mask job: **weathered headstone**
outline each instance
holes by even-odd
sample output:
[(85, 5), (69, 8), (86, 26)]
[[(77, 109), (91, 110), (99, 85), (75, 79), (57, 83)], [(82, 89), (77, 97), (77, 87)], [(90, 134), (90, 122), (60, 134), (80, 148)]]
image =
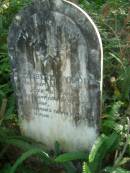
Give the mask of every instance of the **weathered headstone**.
[(99, 33), (95, 25), (89, 16), (80, 8), (70, 2), (59, 0), (37, 0), (17, 14), (11, 27), (8, 40), (9, 54), (11, 61), (13, 72), (13, 76), (15, 87), (15, 91), (17, 98), (18, 112), (20, 120), (22, 133), (46, 144), (48, 148), (53, 149), (55, 141), (57, 141), (61, 144), (61, 148), (66, 151), (90, 149), (98, 134), (100, 110), (101, 86), (102, 79), (101, 75), (102, 69), (102, 45)]

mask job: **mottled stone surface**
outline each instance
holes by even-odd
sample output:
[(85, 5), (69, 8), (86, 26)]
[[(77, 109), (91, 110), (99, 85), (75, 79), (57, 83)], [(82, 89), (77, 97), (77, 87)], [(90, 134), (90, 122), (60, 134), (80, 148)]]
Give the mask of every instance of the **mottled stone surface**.
[(90, 149), (98, 134), (100, 110), (101, 87), (102, 57), (102, 46), (100, 37), (97, 29), (90, 17), (82, 10), (77, 6), (70, 2), (58, 0), (36, 0), (29, 6), (25, 8), (18, 14), (16, 16), (10, 29), (8, 41), (9, 53), (13, 71), (13, 75), (16, 96), (17, 98), (18, 111), (22, 133), (46, 144), (48, 148), (53, 149), (55, 141), (57, 141), (61, 144), (61, 148), (66, 151)]

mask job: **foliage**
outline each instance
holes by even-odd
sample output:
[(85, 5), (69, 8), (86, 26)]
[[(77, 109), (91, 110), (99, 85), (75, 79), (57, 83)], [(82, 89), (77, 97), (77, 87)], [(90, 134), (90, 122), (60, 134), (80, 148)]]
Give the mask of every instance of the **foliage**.
[[(80, 6), (90, 14), (98, 26), (103, 41), (104, 49), (104, 73), (103, 96), (103, 109), (101, 119), (102, 119), (101, 134), (93, 146), (90, 153), (83, 152), (61, 153), (59, 143), (57, 141), (55, 145), (55, 151), (53, 154), (47, 150), (44, 146), (25, 137), (20, 136), (16, 112), (15, 98), (13, 95), (13, 88), (10, 81), (11, 71), (8, 57), (7, 46), (7, 36), (10, 24), (16, 13), (24, 6), (32, 1), (26, 0), (0, 0), (0, 75), (0, 173), (12, 173), (17, 172), (17, 167), (19, 167), (19, 173), (48, 172), (60, 172), (64, 170), (69, 173), (83, 172), (84, 173), (129, 173), (130, 171), (130, 126), (130, 106), (129, 102), (130, 98), (130, 64), (129, 60), (130, 56), (130, 17), (129, 0), (99, 0), (95, 1), (85, 0), (80, 0)], [(36, 162), (41, 165), (35, 169), (31, 162)], [(83, 170), (81, 171), (78, 167), (79, 163), (83, 165)], [(12, 157), (12, 150), (17, 151)]]

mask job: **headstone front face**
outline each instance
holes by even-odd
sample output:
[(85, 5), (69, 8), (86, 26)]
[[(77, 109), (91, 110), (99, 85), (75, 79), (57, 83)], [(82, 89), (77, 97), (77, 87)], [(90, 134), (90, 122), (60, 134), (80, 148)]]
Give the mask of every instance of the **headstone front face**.
[(36, 0), (29, 6), (25, 8), (16, 16), (10, 29), (8, 41), (9, 54), (13, 70), (13, 76), (15, 87), (15, 91), (17, 98), (18, 111), (22, 133), (46, 144), (48, 148), (53, 149), (55, 141), (57, 141), (61, 144), (61, 148), (66, 151), (90, 149), (98, 134), (100, 109), (101, 83), (102, 46), (100, 37), (96, 27), (89, 16), (77, 6), (67, 1), (55, 0)]

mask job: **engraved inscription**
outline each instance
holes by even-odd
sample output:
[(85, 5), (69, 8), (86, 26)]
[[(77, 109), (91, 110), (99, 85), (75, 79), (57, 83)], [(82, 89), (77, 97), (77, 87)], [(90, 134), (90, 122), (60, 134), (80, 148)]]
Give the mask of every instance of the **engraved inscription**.
[[(67, 90), (64, 90), (61, 94), (59, 99), (58, 97), (56, 85), (56, 80), (54, 76), (48, 75), (47, 77), (39, 73), (24, 73), (26, 72), (19, 74), (19, 78), (21, 79), (22, 92), (18, 91), (17, 95), (19, 103), (20, 106), (22, 110), (25, 109), (26, 105), (29, 103), (31, 104), (31, 108), (30, 113), (33, 116), (41, 116), (51, 118), (52, 115), (53, 117), (53, 113), (54, 113), (60, 116), (66, 116), (73, 117), (78, 118), (76, 117), (81, 117), (80, 120), (82, 120), (82, 114), (79, 113), (79, 109), (78, 111), (74, 113), (73, 110), (77, 110), (78, 104), (79, 104), (77, 100), (78, 100), (79, 95), (77, 95), (76, 91), (81, 89), (83, 88), (89, 90), (94, 90), (94, 86), (90, 86), (93, 88), (88, 87), (88, 82), (87, 78), (82, 78), (82, 76), (78, 76), (80, 77), (76, 79), (74, 79), (71, 77), (62, 77), (61, 81), (63, 81), (64, 85), (67, 85)], [(87, 108), (86, 107), (86, 103), (87, 104), (86, 100), (81, 100), (80, 103), (82, 106), (82, 110)], [(27, 117), (31, 115), (23, 115)], [(17, 75), (15, 75), (15, 78), (17, 78)], [(95, 88), (96, 90), (96, 86), (95, 84)]]

